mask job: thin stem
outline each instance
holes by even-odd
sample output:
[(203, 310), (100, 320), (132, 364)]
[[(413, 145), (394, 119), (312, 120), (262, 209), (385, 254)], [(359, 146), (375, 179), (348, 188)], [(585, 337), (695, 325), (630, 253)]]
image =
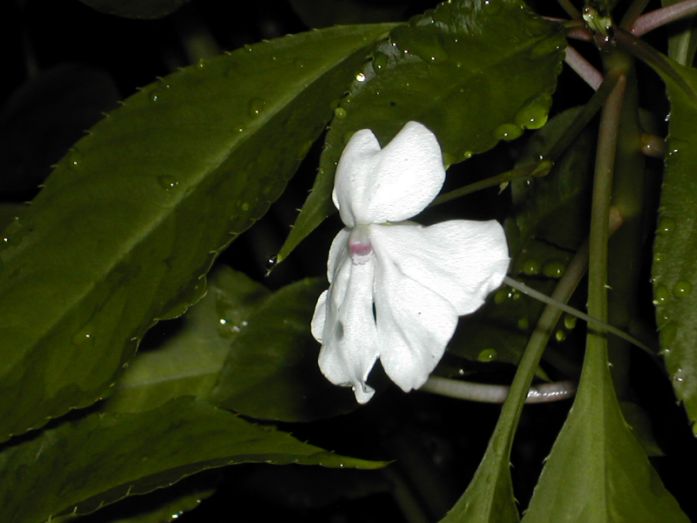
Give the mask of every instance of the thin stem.
[(449, 192), (442, 194), (431, 203), (430, 207), (436, 206), (481, 190), (507, 183), (516, 178), (535, 176), (536, 177), (548, 174), (553, 166), (552, 162), (544, 160), (533, 165), (513, 169), (502, 173), (464, 186)]
[(597, 327), (601, 327), (606, 331), (645, 351), (645, 352), (654, 358), (656, 351), (652, 349), (636, 338), (612, 325), (591, 316), (579, 310), (564, 303), (560, 303), (556, 302), (546, 295), (523, 283), (506, 276), (503, 281), (511, 287), (539, 301), (559, 308), (563, 311), (589, 324)]
[(565, 59), (565, 63), (570, 66), (572, 70), (578, 74), (580, 78), (584, 80), (592, 89), (597, 91), (603, 81), (603, 75), (574, 48), (570, 46), (566, 47)]
[(572, 123), (560, 134), (558, 139), (549, 146), (546, 150), (541, 153), (543, 157), (554, 161), (565, 151), (570, 144), (574, 142), (579, 134), (588, 124), (601, 108), (614, 87), (616, 80), (615, 78), (606, 78), (595, 93), (583, 107)]
[[(627, 83), (626, 76), (620, 74), (617, 82), (602, 110), (597, 145), (592, 201), (591, 223), (589, 241), (589, 250), (590, 256), (588, 282), (588, 313), (606, 324), (608, 317), (607, 295), (609, 223), (613, 178), (622, 106)], [(607, 349), (607, 339), (602, 345)]]
[(641, 36), (657, 28), (675, 21), (697, 14), (697, 0), (683, 0), (683, 1), (661, 8), (649, 12), (637, 18), (631, 27), (630, 32), (636, 36)]
[(643, 62), (661, 75), (673, 81), (679, 87), (690, 97), (697, 97), (697, 93), (687, 83), (674, 68), (670, 61), (664, 55), (657, 51), (651, 46), (633, 35), (621, 29), (616, 29), (614, 33), (614, 42), (624, 50)]
[(620, 26), (624, 28), (632, 27), (631, 26), (641, 14), (649, 3), (649, 0), (635, 0), (627, 9), (621, 21)]
[[(431, 376), (428, 380), (419, 390), (443, 396), (470, 401), (499, 404), (505, 401), (511, 388), (505, 385), (487, 384), (445, 378), (437, 376)], [(528, 390), (525, 404), (544, 403), (564, 400), (574, 396), (576, 387), (573, 382), (567, 380), (556, 382), (540, 384), (532, 387)]]
[(581, 15), (577, 8), (572, 4), (570, 0), (558, 0), (560, 7), (572, 18), (576, 19), (580, 19)]

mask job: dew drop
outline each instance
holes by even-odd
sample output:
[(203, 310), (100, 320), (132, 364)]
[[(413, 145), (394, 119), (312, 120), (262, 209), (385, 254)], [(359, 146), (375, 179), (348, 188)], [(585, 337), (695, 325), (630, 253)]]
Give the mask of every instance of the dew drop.
[(250, 207), (250, 204), (247, 202), (243, 202), (240, 206), (240, 207), (243, 212), (245, 212), (249, 211)]
[(563, 323), (564, 327), (568, 330), (573, 330), (576, 326), (577, 322), (577, 318), (573, 316), (566, 314), (563, 320)]
[(673, 288), (673, 292), (674, 296), (678, 298), (682, 298), (686, 297), (691, 293), (692, 289), (692, 284), (687, 281), (678, 281)]
[(526, 317), (522, 317), (517, 320), (517, 327), (522, 331), (527, 331), (529, 328), (529, 319)]
[(366, 79), (366, 77), (364, 73), (360, 72), (355, 75), (355, 80), (358, 82), (364, 82)]
[(496, 359), (498, 355), (496, 349), (492, 348), (486, 348), (479, 352), (477, 359), (478, 361), (486, 363), (493, 361)]
[(663, 217), (659, 220), (658, 229), (658, 233), (667, 233), (671, 232), (675, 229), (676, 225), (674, 220), (668, 217)]
[(660, 286), (655, 289), (654, 294), (653, 305), (662, 305), (666, 303), (670, 297), (670, 293), (668, 289), (664, 286)]
[(523, 274), (531, 276), (539, 274), (541, 269), (541, 265), (539, 261), (532, 259), (523, 262), (522, 270)]
[(94, 345), (94, 337), (91, 327), (85, 327), (73, 335), (72, 340), (73, 345), (79, 348), (88, 348)]
[(545, 277), (557, 279), (563, 275), (565, 268), (564, 264), (558, 261), (548, 261), (543, 265), (542, 272)]
[(566, 340), (567, 335), (567, 331), (566, 331), (562, 329), (558, 329), (555, 333), (555, 340), (559, 343), (560, 343)]
[(337, 119), (342, 119), (346, 118), (347, 114), (347, 112), (344, 108), (340, 107), (338, 107), (334, 109), (334, 114)]
[(539, 129), (547, 123), (548, 115), (548, 109), (551, 104), (551, 97), (548, 95), (544, 95), (537, 98), (525, 106), (516, 114), (514, 119), (516, 124), (522, 128), (533, 129)]
[(685, 373), (683, 369), (682, 368), (678, 368), (672, 377), (672, 380), (674, 384), (680, 384), (684, 383), (685, 379)]
[(260, 98), (253, 98), (249, 103), (248, 111), (250, 116), (257, 117), (261, 115), (266, 105), (266, 101)]
[(473, 152), (468, 150), (463, 153), (463, 159), (466, 160), (470, 159), (473, 155)]
[(278, 262), (278, 260), (276, 256), (267, 259), (265, 266), (266, 271), (269, 272), (274, 269)]
[(503, 124), (496, 128), (494, 132), (495, 138), (506, 141), (511, 141), (516, 139), (521, 136), (523, 131), (522, 128), (517, 125), (513, 124)]
[(168, 175), (162, 175), (157, 178), (158, 183), (161, 187), (167, 191), (173, 190), (179, 185), (179, 181), (175, 177)]
[(373, 66), (376, 72), (379, 72), (386, 68), (388, 63), (388, 57), (384, 53), (376, 52), (373, 58)]

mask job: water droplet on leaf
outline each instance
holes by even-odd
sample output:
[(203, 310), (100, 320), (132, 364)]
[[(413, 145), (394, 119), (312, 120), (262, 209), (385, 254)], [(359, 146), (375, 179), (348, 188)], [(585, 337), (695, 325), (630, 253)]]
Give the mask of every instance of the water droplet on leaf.
[(675, 220), (668, 217), (663, 217), (659, 220), (658, 229), (658, 233), (666, 233), (670, 232), (674, 230), (676, 226)]
[(179, 185), (179, 181), (175, 177), (168, 175), (162, 175), (158, 177), (158, 184), (164, 189), (168, 191), (175, 189)]
[(511, 141), (516, 139), (521, 136), (523, 131), (522, 128), (517, 125), (513, 124), (503, 124), (496, 128), (494, 135), (497, 139), (507, 141)]
[(539, 261), (531, 259), (526, 261), (525, 261), (522, 267), (522, 272), (526, 275), (530, 275), (530, 276), (539, 274), (541, 269), (541, 265)]
[(266, 105), (265, 99), (257, 98), (253, 98), (249, 103), (248, 111), (250, 116), (254, 117), (258, 117), (263, 111)]
[(563, 274), (565, 269), (565, 265), (558, 261), (549, 261), (544, 264), (542, 271), (543, 275), (549, 278), (559, 279)]
[(661, 305), (665, 303), (670, 297), (670, 293), (668, 289), (664, 286), (660, 286), (655, 289), (654, 293), (654, 297), (653, 304), (656, 305)]
[(492, 348), (486, 348), (479, 352), (477, 357), (478, 361), (486, 363), (493, 361), (498, 357), (496, 349)]
[(678, 281), (673, 288), (673, 293), (675, 297), (682, 298), (687, 297), (691, 293), (692, 289), (692, 284), (687, 281)]
[(347, 112), (343, 107), (338, 107), (334, 109), (334, 114), (337, 119), (343, 119), (347, 116)]
[(72, 341), (73, 345), (79, 348), (88, 348), (94, 345), (94, 337), (91, 327), (85, 327), (79, 331), (73, 336)]

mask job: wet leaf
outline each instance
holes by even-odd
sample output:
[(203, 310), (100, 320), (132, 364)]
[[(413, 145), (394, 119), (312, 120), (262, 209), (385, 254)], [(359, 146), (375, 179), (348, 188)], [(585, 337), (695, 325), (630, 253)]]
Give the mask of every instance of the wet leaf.
[[(592, 135), (584, 132), (561, 157), (549, 174), (541, 178), (519, 179), (511, 183), (513, 210), (505, 225), (512, 260), (509, 272), (511, 276), (547, 294), (551, 293), (574, 253), (587, 234), (587, 214), (593, 155)], [(449, 350), (456, 355), (475, 361), (517, 363), (543, 308), (543, 304), (513, 289), (504, 286), (490, 297), (484, 307), (472, 315), (461, 318), (457, 333), (449, 345)], [(536, 161), (540, 154), (573, 120), (579, 109), (572, 109), (554, 117), (544, 128), (535, 133), (521, 156), (518, 166)], [(560, 325), (559, 338), (565, 338), (568, 330)]]
[(143, 89), (91, 130), (56, 167), (43, 190), (20, 220), (5, 229), (0, 259), (0, 406), (0, 440), (38, 426), (72, 408), (90, 405), (106, 392), (124, 362), (132, 356), (142, 335), (157, 320), (179, 316), (206, 291), (204, 277), (217, 253), (257, 220), (281, 193), (307, 151), (324, 128), (338, 97), (345, 90), (346, 78), (359, 67), (369, 45), (387, 31), (390, 26), (355, 26), (327, 29), (258, 44), (175, 73)]
[(95, 412), (78, 421), (66, 422), (55, 428), (46, 430), (34, 438), (7, 448), (0, 455), (0, 475), (4, 478), (0, 493), (0, 519), (18, 523), (44, 521), (55, 515), (70, 513), (85, 514), (130, 495), (145, 493), (171, 484), (200, 471), (240, 463), (298, 464), (370, 469), (381, 467), (383, 463), (343, 457), (295, 440), (288, 434), (246, 422), (237, 416), (191, 398), (180, 398), (152, 410), (138, 413)]
[(192, 395), (202, 399), (208, 399), (218, 379), (235, 337), (243, 329), (253, 311), (270, 293), (266, 288), (243, 274), (222, 266), (214, 271), (210, 279), (207, 294), (201, 301), (194, 306), (164, 334), (164, 339), (147, 350), (139, 352), (117, 383), (114, 393), (107, 399), (107, 408), (114, 411), (133, 412), (154, 408), (172, 399), (182, 396)]
[(442, 148), (446, 165), (456, 163), (491, 148), (501, 140), (511, 140), (520, 136), (526, 128), (535, 129), (544, 126), (563, 58), (564, 40), (559, 26), (539, 19), (518, 0), (491, 2), (458, 0), (441, 4), (438, 8), (394, 29), (388, 41), (381, 43), (373, 53), (372, 61), (361, 71), (357, 71), (351, 91), (337, 110), (322, 155), (320, 169), (311, 193), (278, 256), (280, 262), (334, 210), (330, 198), (336, 164), (345, 144), (355, 131), (366, 128), (373, 130), (382, 145), (386, 144), (408, 120), (416, 120), (426, 125), (437, 135)]
[(697, 164), (697, 127), (693, 124), (697, 118), (697, 71), (672, 62), (672, 67), (677, 74), (676, 78), (662, 74), (667, 87), (671, 108), (663, 184), (660, 198), (659, 217), (654, 245), (653, 282), (654, 296), (661, 348), (676, 396), (682, 401), (694, 428), (697, 421), (697, 353), (694, 349), (697, 332), (697, 290), (697, 273), (694, 269), (694, 260), (697, 255), (697, 221), (694, 210), (697, 206), (697, 180), (694, 175)]
[(659, 476), (651, 465), (642, 446), (624, 420), (609, 371), (606, 350), (596, 342), (600, 337), (590, 335), (580, 385), (573, 406), (548, 458), (523, 522), (530, 523), (555, 521), (578, 522), (623, 522), (656, 521), (687, 522), (688, 518), (682, 512), (676, 501), (664, 487)]
[(217, 404), (255, 418), (289, 421), (308, 421), (349, 411), (357, 407), (352, 391), (334, 386), (320, 372), (317, 361), (320, 345), (310, 334), (310, 324), (317, 299), (327, 285), (322, 279), (301, 280), (272, 294), (249, 318), (248, 323), (233, 341), (218, 383), (211, 398)]

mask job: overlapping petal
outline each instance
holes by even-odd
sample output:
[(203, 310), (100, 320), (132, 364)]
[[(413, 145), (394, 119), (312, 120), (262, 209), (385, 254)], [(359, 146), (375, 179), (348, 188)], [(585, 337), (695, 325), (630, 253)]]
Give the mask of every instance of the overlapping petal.
[(364, 403), (370, 400), (374, 392), (366, 383), (367, 377), (378, 356), (377, 332), (373, 312), (373, 297), (374, 263), (369, 263), (357, 265), (352, 263), (345, 249), (342, 251), (336, 248), (337, 256), (334, 262), (333, 281), (329, 289), (322, 294), (317, 303), (311, 326), (314, 337), (322, 343), (319, 358), (320, 369), (331, 383), (351, 386), (359, 403)]
[(424, 383), (442, 356), (446, 346), (456, 327), (458, 314), (452, 304), (439, 294), (406, 275), (401, 268), (400, 261), (385, 250), (376, 251), (376, 278), (374, 287), (378, 342), (380, 349), (380, 360), (387, 375), (405, 392), (418, 388)]
[(343, 221), (349, 227), (360, 224), (395, 222), (406, 220), (419, 213), (435, 198), (442, 186), (445, 176), (440, 148), (435, 135), (419, 122), (408, 122), (393, 139), (382, 150), (371, 130), (359, 130), (349, 141), (337, 166), (333, 198)]
[(507, 245), (503, 228), (494, 220), (488, 221), (451, 220), (427, 227), (412, 223), (388, 225), (375, 225), (371, 227), (371, 240), (379, 257), (392, 259), (402, 275), (431, 290), (450, 302), (459, 316), (470, 313), (480, 307), (489, 293), (500, 285), (506, 273), (509, 262)]

